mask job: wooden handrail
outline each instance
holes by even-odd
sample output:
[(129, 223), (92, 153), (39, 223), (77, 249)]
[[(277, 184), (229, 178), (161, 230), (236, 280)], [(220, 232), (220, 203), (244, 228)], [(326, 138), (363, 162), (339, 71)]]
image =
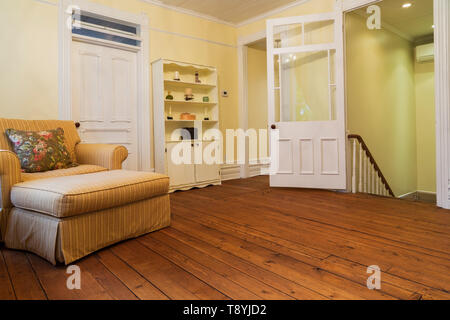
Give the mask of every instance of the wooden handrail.
[(370, 161), (374, 167), (379, 177), (387, 190), (392, 197), (395, 197), (395, 195), (389, 184), (386, 179), (370, 151), (365, 142), (361, 136), (356, 134), (349, 134), (347, 139), (357, 139), (360, 144), (362, 148), (366, 153), (369, 158)]

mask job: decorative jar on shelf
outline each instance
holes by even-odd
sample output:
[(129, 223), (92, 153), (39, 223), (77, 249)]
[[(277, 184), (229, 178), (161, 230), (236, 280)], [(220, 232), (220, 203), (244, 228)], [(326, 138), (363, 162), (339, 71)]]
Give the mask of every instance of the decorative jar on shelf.
[(166, 100), (173, 100), (174, 98), (171, 94), (171, 93), (169, 90), (168, 93), (166, 97)]
[(186, 113), (182, 113), (180, 116), (180, 120), (196, 120), (196, 115), (194, 114)]
[(192, 92), (192, 88), (186, 88), (185, 91), (185, 100), (188, 101), (195, 99), (194, 98), (194, 96)]
[(197, 72), (199, 71), (195, 72), (195, 83), (196, 83), (200, 84), (201, 82), (201, 80), (199, 78), (199, 72)]

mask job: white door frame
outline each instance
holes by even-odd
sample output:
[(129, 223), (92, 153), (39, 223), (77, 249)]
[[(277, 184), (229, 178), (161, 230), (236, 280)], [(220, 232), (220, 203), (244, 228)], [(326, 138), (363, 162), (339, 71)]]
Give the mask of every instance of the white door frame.
[[(247, 36), (239, 37), (238, 40), (238, 89), (239, 103), (238, 101), (239, 121), (239, 128), (243, 129), (245, 133), (248, 129), (248, 62), (247, 58), (248, 49), (248, 45), (256, 41), (261, 40), (266, 38), (266, 29), (261, 31)], [(240, 178), (246, 178), (250, 177), (250, 168), (248, 156), (248, 143), (246, 143), (246, 152), (245, 163), (240, 165)]]
[(137, 52), (137, 90), (138, 94), (137, 103), (138, 107), (137, 114), (137, 125), (138, 139), (137, 143), (138, 155), (138, 169), (142, 171), (152, 171), (151, 166), (151, 151), (152, 139), (150, 129), (149, 78), (149, 38), (148, 34), (149, 26), (148, 16), (144, 14), (134, 14), (125, 12), (109, 7), (101, 5), (84, 0), (59, 0), (59, 7), (58, 22), (59, 32), (58, 36), (59, 62), (59, 101), (58, 118), (64, 120), (72, 120), (71, 77), (71, 52), (72, 32), (67, 23), (71, 18), (71, 13), (67, 12), (67, 7), (74, 6), (81, 8), (81, 10), (126, 22), (136, 25), (140, 33), (141, 41), (141, 47)]
[(450, 2), (447, 0), (434, 0), (434, 22), (435, 26), (434, 33), (435, 55), (435, 100), (436, 122), (436, 159), (437, 205), (443, 208), (450, 209), (450, 153), (450, 92), (450, 53), (448, 50), (450, 43)]

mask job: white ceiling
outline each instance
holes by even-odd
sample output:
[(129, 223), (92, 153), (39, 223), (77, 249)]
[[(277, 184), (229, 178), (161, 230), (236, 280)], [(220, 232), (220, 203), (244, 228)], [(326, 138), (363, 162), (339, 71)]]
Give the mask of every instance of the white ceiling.
[(171, 6), (193, 11), (205, 15), (233, 24), (238, 24), (250, 19), (271, 11), (299, 1), (297, 0), (159, 0), (158, 2)]
[[(382, 28), (383, 26), (383, 21), (396, 29), (401, 33), (413, 40), (416, 40), (425, 36), (431, 35), (433, 32), (433, 0), (384, 0), (378, 4), (381, 8)], [(408, 8), (404, 8), (401, 6), (405, 3), (410, 3), (413, 5)], [(361, 9), (360, 15), (365, 14), (365, 9)]]

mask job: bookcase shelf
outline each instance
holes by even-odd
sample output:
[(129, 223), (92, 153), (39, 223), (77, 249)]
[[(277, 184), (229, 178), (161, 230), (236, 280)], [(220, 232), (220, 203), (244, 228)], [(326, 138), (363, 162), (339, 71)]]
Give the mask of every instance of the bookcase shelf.
[[(153, 106), (155, 157), (155, 171), (161, 173), (169, 175), (170, 179), (170, 191), (185, 190), (195, 187), (204, 187), (209, 185), (221, 183), (219, 164), (210, 165), (203, 163), (177, 164), (172, 159), (172, 151), (177, 152), (176, 146), (184, 132), (196, 132), (200, 135), (208, 129), (219, 129), (219, 92), (217, 84), (217, 69), (212, 67), (162, 59), (152, 62), (153, 92)], [(202, 154), (209, 145), (221, 142), (199, 136), (192, 140), (186, 139), (182, 141), (193, 141), (191, 154)], [(181, 114), (188, 113), (195, 115), (197, 120), (181, 120)], [(189, 88), (195, 98), (188, 101), (184, 100), (185, 90)], [(197, 83), (195, 73), (198, 73), (201, 83)], [(203, 97), (208, 97), (209, 102), (203, 102)], [(180, 80), (175, 80), (175, 74), (179, 75)], [(174, 100), (165, 98), (170, 94)], [(173, 120), (166, 119), (169, 115)], [(202, 120), (208, 118), (212, 120)]]
[(203, 106), (213, 106), (217, 104), (216, 102), (208, 102), (196, 101), (172, 100), (164, 100), (164, 102), (166, 106), (173, 105), (183, 105), (187, 106), (187, 107), (196, 105)]
[(164, 120), (167, 122), (191, 122), (200, 121), (204, 123), (216, 123), (219, 121), (217, 120), (204, 120), (198, 119), (200, 120)]
[(165, 87), (169, 89), (170, 88), (178, 88), (176, 87), (189, 88), (187, 87), (195, 88), (212, 89), (216, 87), (216, 85), (210, 84), (199, 83), (182, 81), (172, 80), (164, 80)]

